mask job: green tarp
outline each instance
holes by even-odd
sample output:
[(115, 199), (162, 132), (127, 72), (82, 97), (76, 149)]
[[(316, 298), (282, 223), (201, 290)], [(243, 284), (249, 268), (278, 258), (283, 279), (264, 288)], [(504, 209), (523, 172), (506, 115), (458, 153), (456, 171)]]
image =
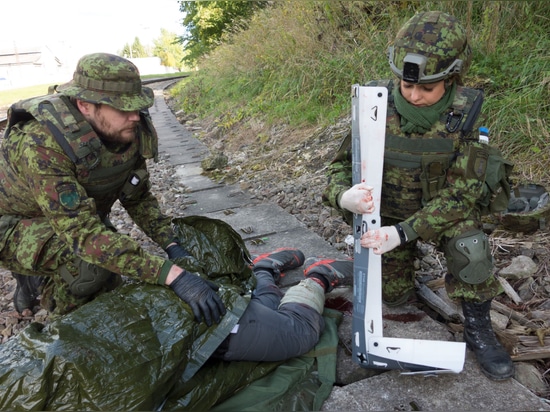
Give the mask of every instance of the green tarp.
[(71, 313), (52, 321), (46, 326), (36, 323), (31, 324), (19, 334), (0, 346), (0, 410), (202, 410), (318, 410), (330, 392), (335, 379), (337, 337), (336, 328), (340, 318), (339, 312), (325, 311), (326, 329), (318, 345), (310, 353), (283, 363), (225, 362), (209, 359), (210, 355), (238, 321), (249, 300), (248, 294), (254, 283), (245, 258), (249, 255), (240, 237), (226, 224), (221, 221), (199, 217), (189, 217), (175, 221), (179, 238), (186, 244), (193, 245), (193, 253), (196, 259), (179, 262), (190, 269), (208, 273), (221, 285), (220, 294), (229, 311), (222, 322), (209, 328), (194, 321), (190, 309), (168, 288), (129, 282), (112, 292), (103, 295)]

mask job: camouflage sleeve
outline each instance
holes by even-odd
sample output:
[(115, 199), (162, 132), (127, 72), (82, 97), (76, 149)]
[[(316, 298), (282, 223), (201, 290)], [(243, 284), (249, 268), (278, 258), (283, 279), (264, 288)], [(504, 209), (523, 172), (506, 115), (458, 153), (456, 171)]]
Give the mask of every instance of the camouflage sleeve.
[(344, 139), (335, 157), (328, 166), (327, 173), (327, 185), (323, 193), (322, 199), (324, 204), (332, 207), (339, 211), (348, 223), (352, 223), (352, 213), (340, 207), (339, 201), (342, 194), (352, 186), (352, 163), (351, 140), (351, 130)]
[[(138, 199), (130, 201), (125, 201), (121, 200), (121, 203), (135, 223), (142, 229), (145, 234), (161, 247), (165, 249), (168, 244), (172, 242), (175, 236), (171, 223), (171, 217), (163, 214), (160, 207), (157, 199), (150, 190), (146, 190)], [(137, 168), (147, 168), (144, 160)]]
[(164, 258), (149, 253), (142, 249), (138, 243), (126, 235), (115, 233), (108, 229), (98, 217), (94, 200), (88, 197), (85, 190), (78, 182), (74, 165), (49, 134), (40, 133), (37, 129), (25, 138), (33, 144), (26, 144), (18, 154), (17, 164), (19, 176), (26, 176), (28, 188), (29, 203), (36, 206), (36, 215), (43, 214), (59, 238), (67, 244), (73, 252), (85, 261), (102, 267), (119, 274), (124, 275), (150, 283), (157, 283), (162, 274), (166, 274), (172, 264)]
[(423, 240), (438, 240), (441, 235), (449, 229), (467, 220), (476, 220), (477, 211), (476, 202), (481, 196), (485, 177), (487, 162), (487, 150), (478, 142), (464, 143), (460, 148), (458, 156), (447, 172), (447, 185), (430, 201), (420, 210), (405, 220), (405, 224), (409, 225)]

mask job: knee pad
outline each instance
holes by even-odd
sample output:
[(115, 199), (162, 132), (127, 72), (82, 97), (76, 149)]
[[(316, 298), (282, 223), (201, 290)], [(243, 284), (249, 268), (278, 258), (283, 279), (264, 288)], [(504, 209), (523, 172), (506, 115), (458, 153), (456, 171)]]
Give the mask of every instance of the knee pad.
[(493, 265), (492, 257), (487, 236), (481, 231), (476, 230), (462, 234), (453, 238), (447, 243), (445, 251), (448, 271), (457, 279), (468, 284), (478, 284), (484, 282), (492, 275)]
[(113, 273), (100, 267), (86, 262), (79, 258), (78, 258), (71, 264), (77, 267), (78, 272), (76, 276), (68, 270), (67, 264), (63, 265), (59, 268), (59, 272), (62, 278), (68, 283), (70, 292), (77, 297), (83, 297), (92, 295), (100, 290), (108, 281)]

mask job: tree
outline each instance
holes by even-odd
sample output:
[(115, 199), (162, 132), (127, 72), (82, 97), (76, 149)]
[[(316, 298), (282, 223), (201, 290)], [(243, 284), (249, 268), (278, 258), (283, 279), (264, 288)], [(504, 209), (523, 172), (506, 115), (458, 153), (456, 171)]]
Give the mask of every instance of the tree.
[(201, 56), (207, 53), (218, 44), (224, 32), (231, 28), (233, 24), (237, 22), (241, 23), (248, 20), (257, 9), (265, 7), (268, 1), (179, 1), (180, 5), (180, 10), (185, 16), (183, 20), (183, 25), (188, 33), (180, 38), (180, 42), (184, 44), (185, 49), (187, 53), (183, 59), (192, 65)]
[(150, 53), (148, 53), (144, 46), (141, 43), (138, 37), (135, 37), (133, 44), (130, 46), (127, 42), (124, 46), (121, 55), (126, 58), (132, 58), (149, 57)]
[(175, 68), (179, 71), (183, 71), (184, 67), (183, 57), (184, 59), (184, 52), (180, 42), (178, 40), (178, 36), (174, 33), (170, 32), (165, 29), (161, 29), (161, 37), (153, 41), (154, 45), (153, 54), (160, 58), (162, 65)]

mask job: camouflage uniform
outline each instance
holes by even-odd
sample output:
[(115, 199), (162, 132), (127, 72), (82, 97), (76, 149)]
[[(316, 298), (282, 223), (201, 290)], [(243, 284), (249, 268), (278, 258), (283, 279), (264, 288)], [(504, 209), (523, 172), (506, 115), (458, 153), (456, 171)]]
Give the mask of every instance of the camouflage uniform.
[[(13, 105), (9, 113), (10, 120), (0, 150), (0, 262), (3, 267), (20, 274), (43, 276), (47, 278), (43, 293), (48, 308), (62, 314), (87, 301), (97, 294), (118, 284), (121, 274), (150, 283), (164, 284), (167, 275), (173, 264), (167, 259), (146, 252), (130, 237), (116, 232), (107, 218), (114, 201), (119, 200), (132, 218), (148, 236), (164, 249), (174, 238), (170, 217), (162, 215), (157, 201), (150, 191), (145, 160), (156, 155), (157, 145), (156, 136), (146, 109), (153, 104), (152, 90), (142, 87), (137, 69), (129, 62), (116, 56), (102, 54), (97, 56), (90, 55), (80, 61), (72, 82), (58, 88), (59, 94), (33, 99)], [(108, 105), (127, 111), (140, 111), (142, 121), (138, 128), (139, 143), (114, 149), (105, 147), (67, 96)], [(77, 278), (86, 272), (96, 279), (96, 284), (79, 296), (68, 288), (72, 278)], [(129, 180), (136, 177), (137, 172), (141, 180), (136, 190), (129, 191)], [(104, 84), (94, 84), (91, 73), (99, 73), (104, 80)]]
[[(400, 302), (414, 290), (414, 269), (413, 264), (417, 250), (414, 240), (418, 238), (439, 243), (445, 249), (448, 241), (466, 233), (481, 230), (481, 217), (477, 202), (482, 192), (484, 172), (474, 169), (482, 163), (476, 157), (482, 157), (483, 147), (471, 135), (463, 136), (459, 127), (453, 133), (447, 130), (450, 112), (444, 113), (430, 131), (423, 134), (413, 133), (403, 136), (400, 125), (400, 119), (393, 103), (393, 93), (399, 93), (389, 81), (370, 82), (369, 85), (384, 85), (390, 87), (386, 132), (386, 141), (381, 206), (382, 225), (401, 224), (407, 234), (408, 243), (383, 255), (383, 296), (385, 302)], [(351, 187), (352, 173), (351, 134), (347, 135), (335, 159), (328, 166), (328, 184), (323, 195), (324, 203), (339, 210), (348, 223), (352, 224), (351, 213), (341, 208), (339, 202), (340, 195)], [(468, 284), (449, 274), (445, 277), (449, 297), (474, 301), (485, 301), (500, 293), (500, 284), (492, 275), (479, 284)], [(455, 116), (459, 111), (462, 115), (462, 124), (466, 123), (470, 109), (480, 91), (458, 86), (452, 108)]]
[[(389, 81), (374, 83), (388, 86), (388, 107), (380, 213), (384, 232), (388, 236), (386, 253), (382, 255), (383, 299), (386, 303), (401, 304), (414, 289), (414, 274), (413, 263), (417, 239), (436, 242), (443, 248), (447, 262), (446, 290), (450, 297), (460, 300), (464, 316), (464, 340), (474, 352), (482, 371), (491, 379), (504, 380), (514, 376), (514, 366), (510, 356), (499, 342), (492, 328), (490, 310), (492, 298), (502, 290), (493, 273), (492, 256), (486, 235), (482, 231), (481, 214), (501, 207), (502, 198), (506, 204), (510, 189), (506, 179), (507, 161), (495, 161), (495, 148), (480, 142), (472, 133), (482, 100), (482, 92), (462, 87), (461, 77), (466, 71), (472, 57), (465, 30), (453, 16), (436, 11), (419, 13), (410, 19), (397, 34), (394, 45), (388, 49), (390, 68), (401, 82), (394, 88)], [(325, 203), (341, 211), (348, 222), (352, 225), (352, 216), (340, 206), (342, 195), (351, 188), (351, 196), (355, 196), (352, 179), (351, 136), (347, 136), (328, 171), (329, 183), (323, 197)], [(430, 99), (432, 90), (443, 93), (438, 100)], [(412, 105), (413, 96), (424, 105)], [(402, 95), (401, 83), (408, 97)], [(434, 84), (432, 89), (422, 84)]]

